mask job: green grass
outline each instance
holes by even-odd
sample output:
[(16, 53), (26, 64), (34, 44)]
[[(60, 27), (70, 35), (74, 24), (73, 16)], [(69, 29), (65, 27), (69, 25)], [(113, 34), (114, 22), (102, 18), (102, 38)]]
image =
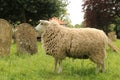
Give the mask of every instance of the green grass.
[[(54, 61), (53, 57), (46, 55), (42, 47), (40, 42), (39, 41), (38, 46), (39, 50), (37, 54), (31, 55), (26, 54), (22, 55), (16, 55), (16, 49), (15, 44), (12, 44), (11, 49), (11, 54), (9, 55), (10, 56), (0, 57), (0, 80), (120, 80), (120, 54), (118, 54), (114, 52), (108, 48), (107, 49), (107, 57), (105, 61), (107, 70), (106, 71), (105, 73), (100, 73), (96, 74), (95, 71), (95, 69), (96, 65), (92, 62), (88, 60), (83, 60), (77, 59), (73, 61), (71, 58), (67, 58), (64, 60), (63, 61), (63, 72), (59, 74), (53, 72)], [(119, 42), (118, 40), (114, 43), (120, 47), (120, 41)]]

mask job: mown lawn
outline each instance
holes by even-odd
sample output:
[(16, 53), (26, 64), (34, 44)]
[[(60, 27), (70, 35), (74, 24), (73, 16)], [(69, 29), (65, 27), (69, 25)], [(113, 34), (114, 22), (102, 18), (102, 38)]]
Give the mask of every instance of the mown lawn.
[[(16, 49), (15, 44), (12, 44), (11, 49), (11, 54), (8, 56), (4, 57), (0, 57), (0, 80), (120, 80), (120, 54), (118, 54), (114, 52), (108, 48), (107, 49), (107, 57), (105, 61), (107, 70), (106, 71), (105, 73), (100, 73), (96, 74), (95, 71), (95, 69), (96, 65), (92, 62), (88, 60), (83, 60), (77, 59), (73, 61), (74, 60), (70, 58), (66, 58), (63, 62), (63, 72), (60, 74), (56, 74), (58, 73), (53, 72), (53, 67), (54, 61), (53, 57), (46, 55), (42, 47), (40, 41), (38, 44), (39, 50), (37, 54), (31, 55), (23, 54), (25, 55), (16, 55)], [(120, 40), (117, 40), (115, 43), (116, 45), (120, 47)]]

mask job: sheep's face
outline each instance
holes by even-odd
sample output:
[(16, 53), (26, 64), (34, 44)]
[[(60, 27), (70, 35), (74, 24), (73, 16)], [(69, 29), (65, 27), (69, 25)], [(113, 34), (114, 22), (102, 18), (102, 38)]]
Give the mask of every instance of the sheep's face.
[(38, 22), (40, 22), (35, 28), (40, 34), (45, 30), (50, 23), (49, 21), (45, 20), (41, 20)]

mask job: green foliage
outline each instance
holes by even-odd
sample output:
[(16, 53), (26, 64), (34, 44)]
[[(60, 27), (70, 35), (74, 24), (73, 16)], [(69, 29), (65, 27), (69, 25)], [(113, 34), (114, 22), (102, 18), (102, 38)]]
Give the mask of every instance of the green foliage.
[(114, 31), (115, 27), (115, 24), (110, 24), (109, 26), (109, 30), (110, 32)]
[(77, 24), (73, 26), (76, 28), (81, 28), (85, 27), (83, 22), (81, 24)]
[(117, 17), (116, 20), (116, 27), (117, 25), (119, 29), (117, 30), (120, 30), (120, 17)]
[(116, 29), (117, 38), (119, 38), (120, 40), (120, 17), (117, 17), (115, 21), (117, 22), (115, 22), (116, 26), (115, 31)]
[[(4, 57), (0, 57), (0, 80), (115, 80), (120, 80), (120, 55), (114, 52), (108, 48), (107, 49), (107, 57), (105, 61), (107, 70), (106, 71), (105, 73), (100, 73), (96, 74), (95, 71), (95, 69), (96, 65), (90, 61), (88, 60), (83, 60), (77, 59), (73, 61), (71, 58), (67, 58), (64, 60), (63, 61), (63, 72), (60, 74), (56, 74), (58, 73), (53, 72), (53, 67), (54, 61), (53, 57), (46, 55), (41, 45), (41, 43), (38, 43), (39, 50), (37, 54), (33, 55), (23, 54), (25, 55), (19, 55), (19, 56), (15, 54), (16, 50), (15, 44), (12, 44), (11, 50), (11, 54), (8, 56)], [(114, 43), (117, 44), (120, 48), (120, 40), (118, 40)]]
[(0, 17), (3, 18), (4, 18), (12, 22), (20, 21), (21, 22), (25, 22), (34, 23), (40, 19), (48, 19), (55, 16), (55, 17), (59, 17), (65, 13), (66, 13), (66, 6), (68, 5), (68, 1), (66, 0), (1, 0), (0, 3), (1, 7), (0, 5)]
[(116, 24), (119, 24), (120, 26), (120, 17), (117, 17), (116, 20)]

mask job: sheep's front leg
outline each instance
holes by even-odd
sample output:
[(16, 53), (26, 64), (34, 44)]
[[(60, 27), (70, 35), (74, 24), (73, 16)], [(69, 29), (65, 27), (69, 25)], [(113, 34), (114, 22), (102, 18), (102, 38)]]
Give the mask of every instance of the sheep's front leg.
[(56, 57), (54, 60), (54, 72), (56, 72), (56, 71), (58, 60)]
[(61, 73), (62, 71), (62, 60), (60, 58), (59, 63), (59, 68), (58, 73)]

